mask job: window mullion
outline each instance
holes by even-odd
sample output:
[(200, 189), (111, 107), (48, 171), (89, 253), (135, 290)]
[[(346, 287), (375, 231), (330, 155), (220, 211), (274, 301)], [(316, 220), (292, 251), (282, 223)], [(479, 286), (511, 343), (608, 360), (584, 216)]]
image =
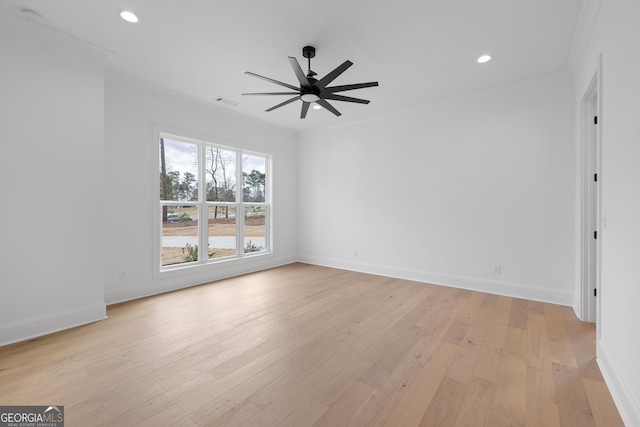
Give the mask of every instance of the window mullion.
[(199, 177), (198, 190), (198, 219), (199, 249), (198, 254), (200, 263), (205, 263), (208, 259), (208, 211), (206, 201), (206, 181), (205, 162), (206, 148), (205, 144), (198, 144), (198, 173)]
[(236, 209), (236, 234), (237, 238), (236, 241), (237, 253), (239, 257), (244, 256), (244, 185), (242, 173), (243, 171), (243, 167), (242, 160), (243, 154), (240, 149), (236, 154), (236, 173), (237, 191), (236, 202), (237, 200)]

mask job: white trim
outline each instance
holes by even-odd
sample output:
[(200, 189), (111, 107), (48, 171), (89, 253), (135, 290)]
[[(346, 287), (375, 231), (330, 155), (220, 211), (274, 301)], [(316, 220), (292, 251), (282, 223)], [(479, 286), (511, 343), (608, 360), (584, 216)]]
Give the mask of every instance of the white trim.
[(596, 129), (597, 135), (596, 139), (597, 149), (597, 162), (596, 167), (600, 175), (597, 208), (598, 229), (600, 232), (600, 237), (597, 241), (597, 268), (596, 285), (601, 297), (596, 299), (596, 340), (600, 341), (602, 328), (601, 329), (602, 283), (601, 279), (602, 267), (602, 242), (605, 237), (606, 221), (606, 217), (603, 213), (602, 209), (603, 191), (603, 183), (606, 178), (606, 174), (602, 167), (603, 147), (603, 130), (606, 125), (606, 120), (603, 108), (603, 56), (601, 52), (597, 59), (597, 103), (596, 107), (598, 116), (599, 124)]
[(625, 425), (630, 426), (640, 426), (640, 404), (634, 400), (633, 394), (627, 385), (622, 374), (616, 368), (616, 366), (602, 342), (602, 340), (598, 340), (596, 346), (597, 362), (606, 383), (622, 419)]
[(0, 325), (0, 346), (22, 341), (87, 324), (106, 319), (106, 304), (103, 302), (90, 306), (69, 311), (54, 313), (49, 315), (22, 320), (8, 324)]
[(489, 280), (471, 277), (445, 274), (421, 270), (405, 269), (384, 265), (358, 262), (348, 262), (338, 259), (311, 256), (299, 255), (297, 261), (311, 264), (360, 272), (439, 285), (489, 293), (568, 306), (572, 306), (573, 296), (572, 292), (561, 292), (550, 289), (536, 287), (530, 284), (522, 284), (510, 282)]
[[(599, 126), (594, 125), (593, 117), (598, 115), (596, 102), (598, 97), (598, 75), (597, 70), (589, 85), (581, 102), (581, 123), (580, 127), (581, 153), (581, 181), (580, 250), (580, 319), (589, 322), (596, 322), (596, 298), (593, 294), (593, 289), (598, 289), (597, 274), (599, 270), (597, 260), (598, 247), (597, 240), (593, 236), (593, 231), (599, 231), (596, 206), (598, 202), (597, 189), (600, 183), (594, 184), (594, 174), (599, 173), (597, 150), (598, 143), (597, 136), (597, 130)], [(603, 175), (599, 174), (599, 182)]]

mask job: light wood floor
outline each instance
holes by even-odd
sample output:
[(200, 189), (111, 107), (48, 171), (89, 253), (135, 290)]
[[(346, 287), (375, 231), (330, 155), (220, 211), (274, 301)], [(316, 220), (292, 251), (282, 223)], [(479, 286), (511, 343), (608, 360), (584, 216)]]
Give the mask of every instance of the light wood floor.
[(66, 426), (308, 426), (581, 426), (619, 426), (623, 425), (595, 361), (595, 327), (577, 320), (571, 308), (561, 306), (301, 264), (292, 265), (109, 307), (107, 320), (22, 343), (0, 347), (0, 405), (65, 405)]

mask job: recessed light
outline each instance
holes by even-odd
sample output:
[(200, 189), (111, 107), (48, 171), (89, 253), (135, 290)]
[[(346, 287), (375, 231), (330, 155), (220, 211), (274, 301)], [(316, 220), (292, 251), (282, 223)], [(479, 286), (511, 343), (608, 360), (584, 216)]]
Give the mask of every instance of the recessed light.
[(322, 109), (322, 106), (318, 105), (319, 104), (314, 104), (312, 108), (316, 110)]
[(131, 23), (135, 23), (139, 22), (139, 18), (134, 12), (127, 10), (119, 10), (118, 12), (120, 17), (124, 20)]
[(478, 63), (485, 63), (491, 60), (491, 56), (489, 55), (481, 55), (477, 60)]

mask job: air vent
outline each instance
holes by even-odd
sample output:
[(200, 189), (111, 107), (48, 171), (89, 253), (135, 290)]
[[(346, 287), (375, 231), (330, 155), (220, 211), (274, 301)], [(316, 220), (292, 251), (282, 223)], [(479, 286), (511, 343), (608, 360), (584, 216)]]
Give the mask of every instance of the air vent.
[(225, 98), (221, 97), (217, 97), (219, 98), (216, 98), (216, 101), (225, 105), (234, 107), (239, 105), (239, 102)]

